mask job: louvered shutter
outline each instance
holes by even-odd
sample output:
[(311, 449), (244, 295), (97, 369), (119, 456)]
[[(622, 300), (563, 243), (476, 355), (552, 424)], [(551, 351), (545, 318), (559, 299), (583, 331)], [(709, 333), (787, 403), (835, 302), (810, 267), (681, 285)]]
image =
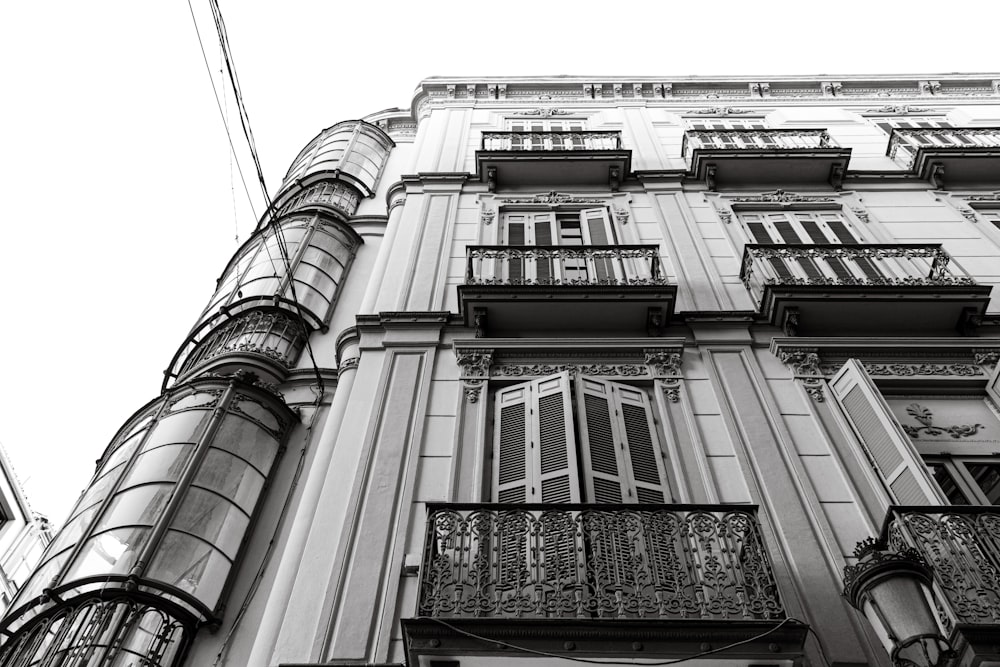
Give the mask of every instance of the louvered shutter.
[(905, 505), (945, 504), (946, 500), (928, 477), (924, 464), (906, 435), (896, 421), (878, 390), (859, 361), (850, 358), (830, 382), (831, 392), (843, 411), (855, 434), (860, 440), (870, 460), (885, 482), (895, 503)]
[(531, 494), (531, 474), (529, 453), (531, 426), (529, 422), (530, 412), (530, 382), (526, 382), (497, 391), (495, 397), (494, 442), (494, 458), (492, 492), (492, 501), (502, 503), (527, 503)]
[[(504, 241), (505, 245), (518, 247), (526, 245), (528, 233), (526, 215), (509, 215), (505, 217)], [(524, 254), (514, 254), (506, 260), (506, 271), (500, 273), (512, 284), (521, 284), (526, 277)]]
[[(766, 215), (768, 219), (773, 226), (777, 235), (782, 243), (789, 245), (800, 245), (804, 244), (803, 240), (785, 214), (780, 213)], [(822, 273), (814, 261), (808, 258), (803, 258), (796, 260), (808, 278), (812, 280), (818, 279), (822, 277)]]
[[(828, 213), (820, 215), (820, 219), (825, 223), (840, 242), (845, 245), (859, 245), (859, 241), (844, 221), (841, 213)], [(866, 258), (857, 258), (853, 260), (869, 280), (878, 281), (883, 277), (883, 272), (870, 260)]]
[(630, 386), (589, 377), (581, 376), (577, 382), (577, 393), (583, 465), (588, 502), (603, 503), (663, 503), (669, 500), (665, 471), (653, 422), (649, 401), (645, 393)]
[(669, 502), (670, 496), (666, 481), (666, 472), (654, 424), (650, 402), (645, 392), (624, 384), (612, 383), (613, 393), (616, 398), (620, 417), (621, 429), (625, 437), (626, 469), (631, 486), (639, 503), (660, 503)]
[(993, 402), (996, 408), (1000, 409), (1000, 364), (998, 364), (987, 384), (986, 390), (987, 394)]
[[(781, 243), (781, 240), (773, 238), (764, 223), (763, 216), (756, 214), (740, 214), (740, 218), (749, 232), (755, 243), (768, 245), (769, 244)], [(788, 279), (793, 277), (792, 272), (784, 260), (772, 257), (769, 261), (779, 279)]]
[[(835, 241), (831, 240), (813, 217), (813, 214), (805, 213), (796, 216), (800, 224), (803, 228), (809, 238), (813, 243), (822, 245), (835, 243)], [(854, 275), (841, 259), (827, 255), (824, 260), (839, 281), (849, 283), (853, 280)]]
[(544, 502), (549, 503), (580, 502), (575, 443), (573, 432), (569, 373), (558, 374), (519, 384), (497, 391), (495, 398), (493, 500), (500, 503)]
[(579, 482), (577, 473), (576, 446), (573, 429), (569, 373), (565, 371), (559, 374), (540, 379), (532, 382), (534, 441), (538, 447), (528, 447), (533, 454), (536, 473), (533, 494), (537, 501), (548, 503), (573, 503), (580, 502)]
[[(580, 221), (584, 246), (608, 246), (614, 244), (614, 236), (607, 209), (603, 208), (581, 210), (580, 215)], [(605, 283), (622, 278), (622, 271), (617, 260), (606, 255), (599, 257), (592, 257), (589, 262), (591, 271), (598, 282)]]
[[(553, 227), (555, 222), (553, 213), (545, 213), (532, 215), (532, 228), (529, 237), (529, 244), (539, 246), (553, 246)], [(538, 284), (551, 284), (555, 273), (555, 268), (551, 255), (537, 253), (534, 259), (534, 277)]]

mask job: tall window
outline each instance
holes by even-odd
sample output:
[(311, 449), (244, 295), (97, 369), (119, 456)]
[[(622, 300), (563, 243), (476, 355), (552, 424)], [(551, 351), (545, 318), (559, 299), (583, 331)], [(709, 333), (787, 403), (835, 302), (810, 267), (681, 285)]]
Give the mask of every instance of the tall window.
[(494, 443), (492, 500), (501, 503), (543, 502), (548, 503), (662, 503), (671, 501), (664, 465), (649, 398), (641, 388), (582, 375), (571, 382), (568, 371), (497, 390), (495, 397)]
[[(529, 246), (579, 248), (586, 246), (608, 246), (615, 243), (614, 231), (606, 207), (580, 210), (564, 210), (537, 212), (525, 211), (507, 212), (503, 213), (503, 243), (509, 246)], [(608, 256), (587, 256), (583, 253), (562, 253), (566, 256), (545, 252), (509, 258), (506, 278), (512, 282), (524, 282), (541, 284), (604, 281), (621, 278), (619, 262)]]
[[(861, 241), (849, 224), (841, 211), (787, 211), (752, 213), (741, 211), (738, 215), (751, 240), (758, 244), (807, 245), (859, 245)], [(860, 279), (879, 280), (884, 274), (871, 260), (864, 258), (843, 259), (829, 253), (821, 259), (803, 258), (793, 261), (771, 257), (770, 262), (779, 276), (784, 279), (805, 278), (810, 280), (835, 279), (839, 282), (854, 282)]]
[(1000, 372), (995, 372), (987, 386), (985, 396), (882, 395), (859, 361), (853, 359), (848, 361), (831, 381), (830, 388), (864, 450), (866, 457), (882, 478), (894, 502), (902, 505), (969, 504), (1000, 505), (1000, 414), (997, 407), (1000, 396)]

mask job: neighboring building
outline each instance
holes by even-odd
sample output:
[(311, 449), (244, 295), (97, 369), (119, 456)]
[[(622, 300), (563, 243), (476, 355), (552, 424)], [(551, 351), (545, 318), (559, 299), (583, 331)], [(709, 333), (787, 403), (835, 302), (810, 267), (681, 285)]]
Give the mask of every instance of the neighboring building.
[[(264, 225), (230, 260), (215, 294), (170, 363), (161, 395), (134, 412), (108, 446), (94, 480), (4, 620), (0, 665), (568, 665), (573, 658), (663, 662), (741, 643), (707, 659), (733, 665), (888, 665), (880, 632), (841, 595), (856, 543), (882, 536), (857, 554), (850, 594), (933, 567), (934, 594), (870, 595), (885, 624), (930, 622), (967, 666), (1000, 661), (1000, 75), (642, 78), (429, 78), (418, 87), (410, 109), (387, 110), (324, 129), (294, 160)], [(945, 663), (935, 636), (916, 638), (912, 664)]]
[(32, 511), (5, 451), (0, 446), (0, 613), (5, 613), (20, 587), (29, 577), (51, 539), (50, 527), (46, 518)]

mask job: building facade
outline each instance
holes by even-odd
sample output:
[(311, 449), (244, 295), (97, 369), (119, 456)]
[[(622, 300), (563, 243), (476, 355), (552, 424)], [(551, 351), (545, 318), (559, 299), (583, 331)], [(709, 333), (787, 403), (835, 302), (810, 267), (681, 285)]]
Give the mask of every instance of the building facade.
[(320, 132), (297, 156), (259, 228), (228, 263), (205, 310), (170, 361), (162, 393), (129, 417), (104, 452), (93, 480), (4, 619), (0, 665), (422, 665), (570, 664), (577, 659), (643, 663), (696, 656), (737, 665), (888, 665), (893, 643), (906, 638), (870, 622), (873, 605), (844, 597), (844, 568), (910, 553), (929, 585), (906, 604), (925, 605), (941, 639), (926, 664), (986, 664), (1000, 660), (1000, 469), (1000, 299), (992, 298), (1000, 281), (1000, 75), (935, 76), (609, 79), (572, 77), (427, 79), (409, 106), (338, 123)]
[(5, 613), (20, 588), (31, 574), (51, 539), (50, 527), (47, 518), (32, 511), (21, 485), (5, 451), (0, 446), (0, 613)]

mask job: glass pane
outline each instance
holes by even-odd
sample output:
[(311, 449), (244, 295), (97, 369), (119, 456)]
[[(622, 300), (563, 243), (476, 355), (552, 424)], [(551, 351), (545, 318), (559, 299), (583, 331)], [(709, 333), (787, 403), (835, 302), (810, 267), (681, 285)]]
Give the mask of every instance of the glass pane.
[(15, 598), (14, 604), (19, 605), (41, 594), (44, 588), (48, 587), (52, 579), (59, 571), (66, 561), (69, 555), (69, 549), (51, 559), (44, 565), (37, 569), (34, 574), (25, 584)]
[(107, 510), (96, 525), (95, 530), (100, 531), (121, 526), (144, 525), (153, 525), (161, 515), (174, 489), (174, 485), (164, 484), (139, 486), (117, 494), (109, 504)]
[[(78, 503), (72, 516), (94, 505), (104, 499), (117, 479), (118, 473), (114, 474), (107, 474), (95, 482), (88, 490)], [(118, 472), (122, 469), (119, 465)]]
[(943, 464), (930, 462), (926, 464), (935, 480), (951, 504), (958, 504), (960, 505), (969, 504), (969, 500), (967, 499)]
[(242, 412), (274, 431), (279, 430), (279, 424), (277, 419), (271, 411), (258, 402), (254, 400), (241, 395), (238, 400), (231, 409), (236, 412)]
[(194, 445), (186, 444), (163, 445), (155, 449), (141, 453), (123, 482), (122, 489), (150, 482), (160, 482), (164, 481), (173, 482), (177, 480), (186, 466), (191, 454), (194, 449)]
[(130, 457), (141, 440), (145, 432), (144, 431), (135, 435), (130, 439), (118, 447), (107, 459), (101, 469), (101, 475), (106, 474)]
[(1000, 464), (990, 463), (965, 463), (966, 468), (976, 483), (986, 496), (989, 504), (994, 505), (1000, 505)]
[(219, 495), (196, 487), (191, 487), (171, 525), (172, 528), (199, 536), (219, 549), (232, 560), (235, 556), (250, 519), (238, 507)]
[(212, 410), (192, 410), (173, 414), (159, 421), (143, 447), (147, 451), (163, 444), (178, 443), (193, 443), (197, 442), (212, 417)]
[(194, 480), (195, 485), (213, 490), (237, 503), (247, 514), (251, 514), (264, 483), (264, 476), (242, 460), (223, 450), (210, 448)]
[(123, 528), (102, 533), (89, 539), (68, 573), (66, 579), (74, 579), (101, 574), (127, 574), (134, 564), (148, 539), (150, 528)]
[(225, 420), (213, 440), (212, 446), (231, 452), (248, 461), (265, 475), (269, 470), (277, 449), (278, 443), (268, 432), (248, 420), (237, 417), (231, 414), (227, 414)]
[(168, 531), (150, 566), (147, 576), (174, 586), (194, 595), (209, 607), (214, 608), (230, 569), (230, 563), (221, 553), (200, 539), (172, 531)]
[(94, 517), (100, 505), (95, 503), (88, 508), (82, 511), (62, 528), (54, 540), (49, 548), (50, 553), (54, 553), (62, 549), (76, 544)]
[(168, 407), (171, 413), (180, 411), (186, 409), (213, 405), (222, 392), (198, 392), (180, 399)]

